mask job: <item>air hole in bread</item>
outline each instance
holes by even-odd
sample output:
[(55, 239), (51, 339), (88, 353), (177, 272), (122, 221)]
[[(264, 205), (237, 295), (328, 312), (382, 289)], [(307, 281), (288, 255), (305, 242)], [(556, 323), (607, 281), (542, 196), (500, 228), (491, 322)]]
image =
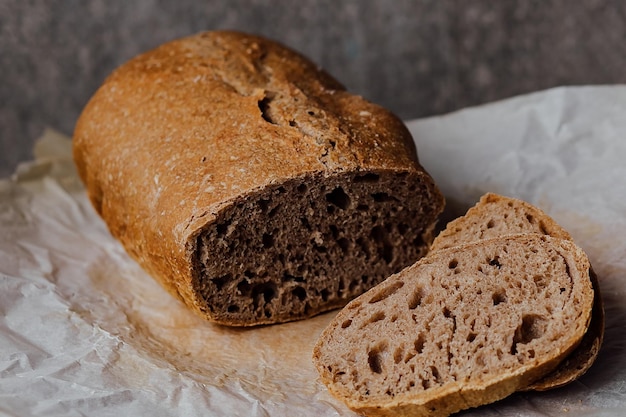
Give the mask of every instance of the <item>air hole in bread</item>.
[(211, 279), (211, 282), (216, 286), (218, 290), (221, 290), (224, 286), (224, 284), (231, 281), (232, 279), (232, 275), (228, 274), (227, 274)]
[(398, 232), (403, 235), (409, 230), (409, 226), (404, 223), (399, 223), (397, 226)]
[(313, 249), (320, 253), (326, 253), (327, 251), (327, 247), (322, 245), (318, 245), (314, 243), (313, 245)]
[(404, 281), (396, 281), (388, 285), (382, 286), (384, 287), (371, 298), (370, 297), (369, 303), (372, 304), (379, 302), (387, 298), (395, 293), (396, 291), (404, 286)]
[(430, 369), (431, 374), (435, 383), (438, 383), (440, 378), (440, 374), (438, 368), (435, 366), (431, 366)]
[(367, 211), (369, 210), (369, 206), (365, 204), (359, 204), (356, 208), (357, 211)]
[(303, 281), (305, 281), (304, 277), (300, 276), (294, 276), (285, 272), (283, 275), (284, 281), (305, 282)]
[(379, 225), (372, 228), (371, 232), (371, 236), (373, 240), (377, 243), (377, 247), (379, 254), (379, 256), (383, 258), (388, 265), (393, 261), (393, 256), (394, 250), (393, 245), (389, 242), (388, 233), (385, 227)]
[(258, 107), (261, 112), (261, 117), (266, 121), (269, 123), (273, 124), (277, 124), (275, 120), (271, 117), (271, 113), (270, 106), (271, 98), (268, 94), (263, 99), (258, 101)]
[(349, 206), (351, 201), (349, 196), (345, 192), (342, 187), (337, 187), (330, 193), (326, 194), (326, 200), (332, 204), (345, 211)]
[(372, 194), (371, 195), (375, 202), (382, 202), (397, 201), (397, 199), (387, 193), (383, 192), (382, 192)]
[(252, 286), (251, 296), (256, 303), (258, 299), (258, 302), (262, 301), (266, 304), (270, 302), (274, 298), (276, 294), (276, 284), (272, 282), (265, 282)]
[(274, 240), (272, 235), (268, 233), (264, 233), (262, 237), (262, 241), (264, 249), (265, 248), (271, 248), (274, 244)]
[(308, 230), (312, 230), (309, 220), (305, 217), (301, 217), (300, 220), (303, 226)]
[(391, 264), (393, 260), (393, 246), (389, 244), (384, 244), (382, 250), (382, 257), (386, 262), (387, 264)]
[(231, 313), (235, 313), (239, 311), (239, 306), (235, 305), (229, 305), (227, 310)]
[(362, 175), (358, 175), (354, 177), (354, 182), (357, 183), (374, 183), (378, 181), (380, 177), (378, 174), (372, 173), (367, 173)]
[(270, 204), (270, 200), (261, 198), (261, 199), (258, 200), (258, 203), (259, 207), (263, 213), (267, 212)]
[(344, 253), (348, 253), (349, 251), (350, 243), (348, 239), (344, 238), (341, 238), (337, 240), (337, 243), (338, 245)]
[(484, 374), (489, 372), (489, 370), (486, 366), (485, 368), (485, 360), (483, 354), (478, 354), (479, 355), (476, 355), (474, 361), (475, 359), (476, 364), (483, 368), (482, 373), (484, 373)]
[(307, 293), (305, 289), (302, 287), (298, 286), (294, 288), (293, 288), (291, 292), (295, 297), (301, 301), (305, 300), (307, 295)]
[(344, 294), (345, 290), (345, 280), (343, 279), (341, 279), (338, 284), (337, 292), (337, 296), (340, 298), (342, 298), (342, 294)]
[[(386, 237), (387, 233), (384, 227), (380, 226), (376, 226), (371, 229), (371, 233), (370, 234), (373, 239), (377, 242), (381, 242), (381, 243), (385, 241), (387, 236)], [(374, 219), (371, 220), (375, 221)]]
[(347, 319), (349, 320), (345, 320), (341, 325), (342, 330), (343, 329), (347, 328), (352, 324), (352, 320), (351, 319)]
[(409, 303), (408, 305), (409, 309), (415, 309), (419, 306), (421, 305), (424, 294), (424, 290), (421, 286), (417, 286), (414, 290), (412, 295), (410, 299), (409, 298)]
[(412, 244), (416, 247), (420, 247), (425, 244), (424, 239), (425, 238), (421, 235), (417, 237), (412, 241)]
[(519, 350), (518, 345), (525, 345), (531, 342), (532, 340), (540, 338), (543, 334), (545, 329), (545, 319), (540, 316), (533, 314), (527, 314), (522, 317), (521, 322), (515, 331), (511, 348), (511, 354), (516, 355)]
[(535, 284), (538, 289), (542, 289), (546, 287), (546, 283), (545, 276), (541, 275), (534, 275), (533, 278), (533, 280)]
[(451, 260), (448, 265), (449, 268), (452, 269), (456, 268), (458, 264), (458, 260), (455, 258)]
[(382, 311), (378, 311), (370, 317), (368, 321), (363, 324), (363, 326), (365, 326), (385, 319), (385, 313)]
[(298, 185), (296, 189), (299, 193), (304, 194), (307, 190), (308, 188), (306, 184), (302, 183), (303, 184)]
[(394, 357), (394, 362), (395, 364), (399, 364), (401, 362), (404, 355), (404, 345), (399, 345), (401, 346), (396, 347), (393, 357)]
[(466, 338), (466, 341), (471, 343), (472, 342), (476, 339), (477, 335), (476, 333), (472, 332), (468, 333), (468, 334)]
[(417, 354), (421, 354), (423, 351), (425, 344), (425, 337), (421, 334), (419, 334), (417, 339), (415, 340), (414, 345), (415, 350)]
[(216, 231), (218, 235), (223, 235), (226, 233), (228, 226), (228, 224), (226, 223), (221, 223), (216, 225)]
[(494, 227), (495, 225), (495, 221), (492, 219), (490, 219), (487, 224), (487, 228), (489, 229)]
[(382, 342), (368, 351), (368, 364), (372, 372), (378, 374), (382, 373), (383, 369), (383, 360), (382, 355), (387, 348), (387, 342)]
[(492, 297), (493, 305), (496, 306), (502, 303), (507, 301), (506, 291), (504, 289), (500, 288), (492, 294)]
[(489, 265), (493, 266), (499, 269), (500, 269), (502, 265), (500, 264), (499, 257), (497, 256), (494, 257), (488, 260)]
[(371, 256), (369, 245), (367, 243), (363, 238), (360, 237), (355, 240), (355, 242), (360, 249), (361, 247), (361, 251), (362, 253), (365, 258), (366, 262)]

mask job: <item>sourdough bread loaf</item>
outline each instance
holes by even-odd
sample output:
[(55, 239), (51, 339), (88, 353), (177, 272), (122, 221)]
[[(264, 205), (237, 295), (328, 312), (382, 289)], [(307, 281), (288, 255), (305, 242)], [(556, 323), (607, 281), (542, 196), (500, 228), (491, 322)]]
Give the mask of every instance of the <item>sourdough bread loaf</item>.
[[(464, 215), (450, 222), (442, 232), (435, 238), (431, 250), (448, 248), (475, 241), (518, 233), (533, 233), (571, 240), (571, 235), (540, 209), (524, 201), (492, 193), (487, 193), (481, 197), (477, 204)], [(590, 326), (578, 347), (551, 373), (525, 387), (524, 390), (537, 390), (542, 391), (562, 386), (577, 379), (589, 369), (596, 359), (603, 341), (604, 331), (604, 309), (597, 277), (591, 268), (590, 276), (594, 290), (594, 301)]]
[(313, 358), (322, 380), (333, 394), (354, 410), (367, 416), (446, 416), (457, 411), (496, 401), (526, 386), (552, 370), (576, 347), (587, 330), (593, 301), (593, 291), (589, 277), (589, 263), (583, 251), (570, 241), (532, 234), (523, 234), (491, 239), (436, 251), (354, 300), (341, 310), (324, 331), (314, 349)]
[(429, 176), (419, 164), (414, 143), (403, 123), (388, 111), (346, 91), (342, 85), (303, 56), (270, 40), (236, 32), (208, 32), (170, 42), (136, 57), (112, 73), (87, 104), (75, 127), (73, 156), (94, 207), (131, 256), (173, 294), (202, 316), (221, 324), (243, 326), (282, 322), (305, 318), (340, 306), (426, 254), (434, 223), (443, 206), (443, 197)]

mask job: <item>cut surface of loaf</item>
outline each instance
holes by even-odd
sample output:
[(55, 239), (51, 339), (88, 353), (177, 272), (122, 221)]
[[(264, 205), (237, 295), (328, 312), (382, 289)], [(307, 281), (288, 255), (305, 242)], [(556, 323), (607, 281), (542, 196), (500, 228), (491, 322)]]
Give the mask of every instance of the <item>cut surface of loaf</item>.
[(368, 415), (445, 416), (460, 410), (496, 401), (527, 385), (553, 369), (580, 341), (588, 326), (593, 298), (588, 261), (583, 251), (570, 241), (543, 236), (527, 234), (497, 238), (434, 252), (351, 302), (339, 312), (322, 334), (314, 349), (313, 359), (323, 381), (332, 393), (355, 411)]
[[(236, 201), (232, 206), (220, 212), (214, 223), (198, 236), (196, 250), (197, 262), (202, 272), (195, 285), (214, 317), (219, 321), (262, 322), (284, 318), (295, 319), (306, 318), (317, 312), (339, 307), (426, 254), (429, 224), (414, 219), (423, 217), (425, 206), (429, 206), (428, 191), (413, 176), (393, 172), (371, 171), (366, 174), (351, 171), (328, 178), (312, 176), (287, 181)], [(412, 198), (411, 189), (422, 195)]]
[[(517, 199), (492, 193), (487, 193), (481, 197), (477, 204), (464, 215), (450, 222), (446, 227), (434, 240), (431, 250), (452, 247), (480, 240), (520, 233), (533, 233), (571, 240), (571, 235), (541, 209), (524, 201)], [(590, 326), (579, 346), (551, 373), (529, 385), (525, 390), (546, 390), (559, 387), (576, 380), (588, 370), (597, 358), (604, 337), (604, 310), (596, 274), (591, 270), (590, 275), (594, 291), (594, 302)]]
[(443, 197), (428, 174), (419, 164), (413, 139), (403, 123), (388, 111), (346, 91), (341, 84), (300, 54), (267, 39), (237, 32), (216, 31), (176, 40), (140, 55), (117, 69), (96, 92), (79, 118), (73, 138), (74, 159), (93, 205), (130, 255), (170, 291), (203, 317), (222, 324), (242, 326), (283, 322), (307, 317), (342, 305), (425, 254), (435, 220), (443, 207)]

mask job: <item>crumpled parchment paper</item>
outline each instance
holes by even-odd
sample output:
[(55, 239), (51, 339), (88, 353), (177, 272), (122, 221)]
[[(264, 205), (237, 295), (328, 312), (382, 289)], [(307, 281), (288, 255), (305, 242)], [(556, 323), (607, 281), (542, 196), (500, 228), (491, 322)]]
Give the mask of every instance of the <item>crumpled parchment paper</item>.
[[(304, 321), (252, 329), (230, 329), (204, 322), (171, 297), (129, 258), (90, 206), (71, 160), (71, 141), (53, 131), (47, 131), (35, 147), (35, 161), (21, 166), (11, 179), (0, 180), (0, 416), (104, 416), (135, 415), (166, 416), (351, 416), (355, 415), (327, 393), (311, 363), (311, 350), (318, 336), (335, 312)], [(417, 144), (421, 162), (434, 177), (448, 199), (447, 217), (459, 216), (487, 190), (524, 199), (544, 209), (572, 234), (577, 243), (586, 250), (599, 277), (606, 310), (607, 324), (605, 342), (595, 365), (580, 380), (564, 388), (543, 393), (519, 393), (495, 404), (460, 413), (465, 416), (626, 416), (626, 86), (556, 88), (442, 116), (407, 122)]]

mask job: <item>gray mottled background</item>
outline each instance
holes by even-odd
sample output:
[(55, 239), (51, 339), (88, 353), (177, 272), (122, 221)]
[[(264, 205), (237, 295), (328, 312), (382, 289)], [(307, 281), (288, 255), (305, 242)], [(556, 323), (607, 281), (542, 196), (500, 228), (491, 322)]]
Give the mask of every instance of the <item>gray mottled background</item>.
[(32, 143), (48, 125), (70, 135), (79, 112), (94, 91), (111, 70), (136, 54), (171, 39), (204, 30), (223, 28), (244, 30), (274, 38), (304, 53), (333, 74), (351, 90), (389, 108), (405, 119), (443, 113), (468, 106), (559, 85), (626, 83), (626, 2), (619, 0), (550, 0), (546, 1), (480, 0), (347, 0), (290, 1), (236, 0), (227, 1), (91, 0), (0, 0), (0, 176), (9, 175), (18, 162), (31, 158)]

